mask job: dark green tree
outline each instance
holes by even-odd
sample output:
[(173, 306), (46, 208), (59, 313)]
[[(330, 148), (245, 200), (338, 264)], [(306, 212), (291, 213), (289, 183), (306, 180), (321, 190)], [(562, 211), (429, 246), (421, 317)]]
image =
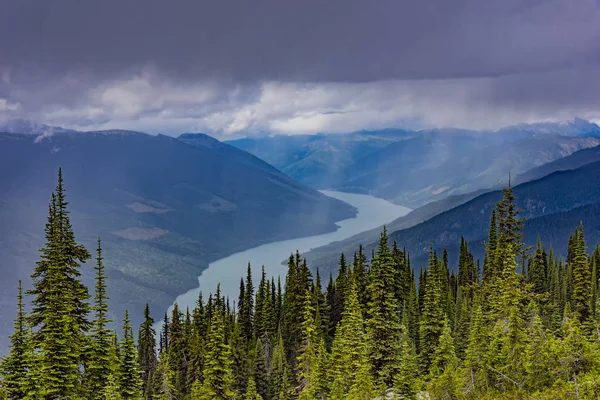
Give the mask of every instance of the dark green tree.
[(152, 378), (155, 372), (158, 362), (156, 344), (156, 333), (153, 326), (154, 324), (154, 320), (151, 316), (149, 306), (147, 302), (144, 311), (144, 320), (141, 325), (138, 332), (138, 364), (141, 371), (142, 389), (145, 399), (152, 399)]
[(401, 347), (404, 330), (399, 319), (399, 305), (393, 289), (389, 284), (395, 282), (396, 276), (393, 261), (388, 245), (387, 231), (384, 227), (379, 240), (377, 252), (370, 271), (367, 292), (369, 296), (368, 311), (368, 316), (366, 323), (370, 354), (369, 358), (374, 372), (378, 380), (390, 387), (393, 383), (393, 379), (397, 372), (400, 364)]
[(120, 348), (120, 361), (118, 371), (118, 382), (120, 395), (123, 400), (132, 399), (142, 399), (142, 394), (141, 390), (142, 384), (140, 376), (140, 372), (137, 361), (137, 354), (131, 325), (128, 312), (126, 309), (123, 325), (123, 333)]

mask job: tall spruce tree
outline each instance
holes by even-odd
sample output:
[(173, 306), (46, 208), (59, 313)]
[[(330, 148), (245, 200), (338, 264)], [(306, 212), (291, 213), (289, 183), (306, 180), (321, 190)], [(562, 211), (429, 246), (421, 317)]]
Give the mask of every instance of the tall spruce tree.
[(113, 338), (115, 334), (109, 326), (113, 321), (108, 318), (108, 300), (106, 280), (104, 269), (101, 242), (100, 238), (97, 239), (96, 260), (96, 281), (94, 303), (92, 308), (94, 315), (92, 322), (90, 342), (84, 378), (84, 384), (87, 395), (90, 399), (101, 398), (104, 394), (102, 389), (109, 377), (113, 372), (115, 367), (112, 355), (112, 346)]
[(128, 312), (126, 309), (123, 324), (123, 331), (120, 349), (120, 361), (118, 371), (118, 382), (120, 395), (123, 400), (132, 399), (142, 399), (142, 394), (141, 390), (142, 384), (140, 376), (140, 372), (138, 368), (137, 357), (133, 333)]
[(297, 359), (297, 380), (299, 383), (297, 390), (299, 399), (308, 400), (323, 396), (323, 392), (325, 388), (325, 378), (324, 374), (327, 360), (327, 356), (323, 340), (320, 336), (316, 321), (316, 311), (312, 294), (306, 289), (304, 299), (301, 328), (301, 345)]
[(224, 322), (224, 316), (222, 310), (217, 310), (213, 315), (206, 345), (206, 353), (204, 363), (204, 380), (198, 388), (196, 392), (198, 399), (207, 400), (224, 400), (232, 398), (234, 394), (232, 390), (231, 351), (230, 346), (226, 342)]
[(572, 309), (576, 314), (578, 318), (585, 330), (591, 330), (589, 322), (591, 314), (590, 306), (591, 292), (591, 273), (587, 255), (583, 229), (583, 225), (581, 223), (580, 226), (576, 231), (573, 242), (572, 251), (572, 274), (573, 280), (572, 285), (573, 289), (572, 293), (573, 299)]
[(10, 338), (10, 351), (8, 356), (1, 361), (0, 366), (0, 370), (2, 377), (2, 382), (0, 385), (3, 388), (8, 399), (24, 399), (27, 393), (27, 375), (30, 368), (29, 362), (30, 358), (28, 353), (32, 351), (30, 347), (27, 322), (23, 297), (22, 283), (19, 279), (18, 285), (17, 304), (17, 314), (14, 323), (14, 330)]
[(88, 319), (89, 308), (87, 287), (80, 280), (80, 265), (91, 257), (89, 252), (81, 245), (76, 242), (67, 207), (62, 172), (59, 168), (57, 186), (50, 203), (48, 219), (45, 230), (46, 244), (41, 250), (41, 258), (32, 274), (33, 289), (27, 293), (35, 296), (32, 301), (33, 307), (29, 317), (34, 332), (33, 345), (39, 355), (37, 369), (39, 373), (38, 392), (36, 396), (49, 399), (82, 395), (84, 391), (81, 385), (81, 373), (87, 346), (87, 339), (85, 335), (91, 325)]
[(446, 317), (445, 305), (446, 301), (446, 297), (444, 294), (444, 287), (445, 275), (442, 264), (433, 251), (430, 247), (429, 266), (425, 283), (424, 294), (420, 324), (420, 351), (421, 365), (424, 372), (428, 373), (436, 347), (443, 330), (443, 322)]
[(399, 320), (399, 314), (400, 308), (393, 289), (389, 284), (395, 281), (395, 273), (392, 256), (388, 244), (387, 229), (384, 227), (379, 240), (377, 252), (370, 271), (367, 291), (369, 295), (368, 312), (368, 318), (366, 322), (370, 353), (370, 361), (377, 378), (382, 383), (388, 386), (393, 385), (393, 378), (396, 374), (400, 365), (402, 337), (405, 332)]
[(138, 337), (138, 364), (141, 371), (142, 389), (145, 399), (152, 399), (152, 379), (158, 364), (156, 344), (156, 333), (154, 329), (154, 319), (151, 317), (148, 303), (147, 302), (144, 311), (144, 320), (139, 328)]

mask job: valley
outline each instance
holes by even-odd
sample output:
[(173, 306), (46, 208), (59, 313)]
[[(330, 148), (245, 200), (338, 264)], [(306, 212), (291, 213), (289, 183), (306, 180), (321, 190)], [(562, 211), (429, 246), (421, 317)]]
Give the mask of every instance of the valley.
[[(338, 229), (333, 232), (317, 235), (268, 243), (234, 254), (210, 263), (198, 278), (199, 286), (177, 297), (175, 301), (181, 309), (193, 309), (199, 297), (200, 292), (207, 294), (213, 292), (219, 283), (222, 295), (234, 300), (238, 294), (240, 277), (245, 275), (247, 264), (253, 266), (253, 280), (258, 283), (262, 266), (267, 277), (277, 279), (284, 279), (287, 272), (287, 264), (282, 264), (282, 260), (286, 260), (292, 252), (297, 251), (303, 253), (317, 247), (345, 239), (366, 229), (373, 229), (405, 215), (412, 210), (405, 207), (396, 205), (372, 196), (330, 191), (323, 191), (324, 195), (341, 200), (357, 209), (357, 217), (336, 222)], [(320, 275), (325, 282), (329, 275)]]

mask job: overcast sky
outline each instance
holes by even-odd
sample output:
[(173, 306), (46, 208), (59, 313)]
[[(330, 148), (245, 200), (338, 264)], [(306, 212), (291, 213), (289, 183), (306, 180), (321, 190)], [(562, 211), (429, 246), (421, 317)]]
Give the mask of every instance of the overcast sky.
[(209, 1), (119, 0), (83, 1), (0, 0), (0, 119), (19, 118), (79, 129), (125, 128), (157, 133), (206, 132), (220, 136), (245, 134), (339, 132), (390, 127), (436, 127), (493, 128), (524, 122), (564, 120), (577, 116), (600, 122), (600, 0), (303, 0)]

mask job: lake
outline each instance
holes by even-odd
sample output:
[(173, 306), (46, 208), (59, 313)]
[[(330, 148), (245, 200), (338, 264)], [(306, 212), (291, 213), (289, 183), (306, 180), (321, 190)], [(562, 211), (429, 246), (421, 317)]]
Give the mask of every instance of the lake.
[[(222, 295), (229, 296), (230, 302), (236, 301), (239, 293), (240, 278), (245, 277), (248, 263), (252, 265), (253, 281), (256, 288), (260, 279), (261, 267), (264, 265), (267, 278), (281, 276), (283, 285), (288, 266), (280, 263), (298, 250), (302, 253), (314, 248), (347, 238), (363, 231), (372, 229), (390, 222), (399, 217), (406, 215), (411, 209), (369, 195), (355, 194), (322, 190), (325, 195), (341, 200), (357, 208), (358, 212), (357, 217), (337, 222), (338, 229), (333, 232), (306, 237), (273, 242), (249, 249), (210, 263), (208, 268), (198, 277), (199, 286), (177, 297), (175, 301), (183, 312), (188, 306), (190, 311), (194, 308), (201, 290), (206, 301), (210, 292), (214, 293), (219, 282)], [(172, 309), (172, 306), (169, 310), (169, 316)]]

